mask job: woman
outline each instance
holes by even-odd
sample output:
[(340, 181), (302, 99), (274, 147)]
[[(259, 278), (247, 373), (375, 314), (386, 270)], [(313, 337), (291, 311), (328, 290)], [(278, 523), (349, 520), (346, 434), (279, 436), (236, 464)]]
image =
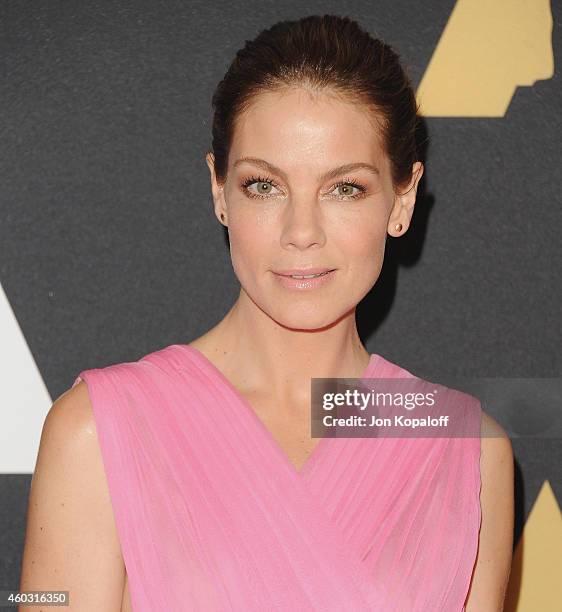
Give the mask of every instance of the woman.
[(132, 362), (84, 371), (54, 404), (46, 420), (31, 489), (21, 589), (69, 589), (71, 610), (314, 610), (501, 611), (511, 561), (513, 514), (513, 459), (509, 438), (472, 396), (462, 395), (456, 409), (482, 431), (482, 437), (428, 438), (310, 438), (310, 379), (317, 377), (411, 377), (415, 376), (377, 354), (369, 355), (358, 337), (355, 308), (376, 282), (383, 262), (386, 236), (400, 237), (409, 229), (422, 170), (415, 143), (417, 110), (414, 93), (394, 51), (345, 17), (315, 16), (276, 24), (241, 49), (214, 94), (213, 151), (207, 155), (215, 213), (229, 234), (232, 265), (242, 287), (237, 301), (222, 321), (192, 343), (171, 345)]

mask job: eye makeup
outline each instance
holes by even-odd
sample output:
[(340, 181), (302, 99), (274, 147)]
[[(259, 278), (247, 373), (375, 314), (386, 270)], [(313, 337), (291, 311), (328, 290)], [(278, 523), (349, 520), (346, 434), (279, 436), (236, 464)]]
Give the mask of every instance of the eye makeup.
[[(270, 176), (252, 175), (241, 182), (240, 187), (243, 193), (250, 198), (267, 199), (271, 197), (277, 197), (275, 194), (272, 196), (268, 194), (259, 194), (249, 189), (249, 186), (255, 183), (268, 183), (277, 189), (281, 190), (281, 188)], [(367, 194), (367, 187), (360, 183), (355, 179), (349, 178), (345, 178), (332, 185), (329, 194), (334, 190), (342, 186), (349, 186), (358, 190), (358, 193), (351, 195), (331, 195), (332, 198), (345, 201), (363, 199)]]
[(248, 187), (252, 184), (258, 182), (271, 184), (274, 188), (281, 189), (272, 178), (265, 176), (255, 175), (257, 176), (251, 176), (241, 182), (241, 188), (244, 194), (249, 197), (252, 198), (264, 199), (270, 197), (267, 193), (263, 195), (249, 190)]

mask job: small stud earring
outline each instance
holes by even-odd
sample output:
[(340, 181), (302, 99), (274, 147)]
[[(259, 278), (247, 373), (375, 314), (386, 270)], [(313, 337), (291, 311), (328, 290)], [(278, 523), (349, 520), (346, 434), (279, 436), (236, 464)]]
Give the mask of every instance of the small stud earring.
[(221, 212), (220, 217), (222, 222), (223, 220), (224, 222), (225, 217), (224, 213)]
[(401, 223), (397, 223), (395, 226), (395, 230), (399, 232), (402, 230), (402, 225)]

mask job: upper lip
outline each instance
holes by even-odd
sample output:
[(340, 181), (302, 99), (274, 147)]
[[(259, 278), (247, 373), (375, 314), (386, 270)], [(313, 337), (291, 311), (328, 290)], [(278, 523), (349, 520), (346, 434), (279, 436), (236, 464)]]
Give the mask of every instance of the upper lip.
[(284, 276), (290, 276), (295, 275), (302, 276), (327, 272), (334, 270), (335, 269), (323, 267), (325, 268), (314, 268), (310, 267), (312, 268), (296, 269), (274, 270), (274, 273)]

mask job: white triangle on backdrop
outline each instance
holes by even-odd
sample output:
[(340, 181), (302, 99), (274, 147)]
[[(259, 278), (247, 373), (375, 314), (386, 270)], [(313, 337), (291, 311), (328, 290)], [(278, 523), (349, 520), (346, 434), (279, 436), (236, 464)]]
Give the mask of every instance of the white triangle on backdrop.
[(52, 400), (39, 371), (0, 282), (0, 370), (2, 374), (0, 382), (1, 401), (0, 406), (0, 473), (32, 473), (35, 467), (43, 423), (52, 404)]

